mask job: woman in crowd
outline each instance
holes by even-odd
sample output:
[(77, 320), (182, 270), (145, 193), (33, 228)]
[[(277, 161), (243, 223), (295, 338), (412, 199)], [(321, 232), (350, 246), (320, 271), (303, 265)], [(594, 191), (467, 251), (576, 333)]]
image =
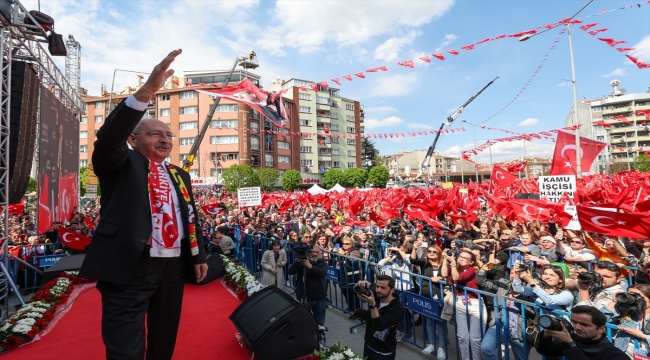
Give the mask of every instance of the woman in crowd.
[[(419, 240), (415, 242), (410, 256), (411, 260), (411, 264), (418, 266), (420, 270), (420, 274), (429, 278), (431, 281), (422, 279), (421, 286), (421, 295), (436, 300), (442, 299), (439, 281), (443, 279), (441, 274), (441, 270), (443, 261), (442, 251), (439, 247), (434, 245), (426, 247), (425, 256), (421, 258), (417, 256), (417, 250), (424, 244)], [(436, 356), (438, 360), (446, 359), (445, 345), (446, 337), (446, 323), (443, 321), (435, 321), (431, 318), (425, 316), (423, 319), (423, 324), (426, 328), (429, 345), (423, 349), (423, 353), (430, 354), (437, 348)]]
[[(358, 297), (352, 292), (352, 288), (361, 278), (361, 262), (354, 259), (361, 259), (361, 254), (356, 247), (353, 239), (349, 237), (344, 237), (341, 241), (342, 247), (338, 250), (338, 254), (343, 255), (339, 257), (338, 261), (339, 275), (341, 292), (346, 301), (347, 307), (347, 311), (352, 313), (361, 306)], [(354, 314), (350, 316), (354, 319)]]
[[(548, 265), (544, 266), (544, 270), (539, 283), (534, 279), (530, 271), (522, 271), (517, 263), (512, 270), (513, 274), (512, 292), (533, 298), (535, 303), (543, 307), (547, 310), (560, 310), (568, 312), (572, 306), (574, 298), (571, 292), (565, 289), (565, 278), (564, 273), (561, 267), (554, 265)], [(518, 337), (511, 336), (509, 342), (516, 359), (521, 360), (527, 359), (533, 345), (527, 344), (525, 353), (523, 341), (525, 341), (524, 333), (525, 329), (518, 330), (521, 325), (520, 318), (513, 322), (511, 318), (510, 324), (511, 328), (510, 334), (518, 334)]]
[[(642, 309), (635, 309), (635, 311), (631, 311), (617, 303), (616, 299), (608, 305), (608, 310), (613, 313), (612, 322), (620, 329), (614, 335), (612, 341), (618, 349), (626, 352), (631, 359), (636, 359), (635, 352), (643, 355), (650, 352), (650, 285), (646, 284), (636, 284), (628, 287), (628, 293), (633, 294), (637, 294), (645, 301), (645, 307)], [(635, 348), (635, 340), (638, 345), (638, 349)]]
[[(456, 313), (456, 327), (461, 355), (464, 360), (482, 360), (481, 351), (481, 340), (484, 326), (487, 319), (487, 314), (484, 306), (480, 304), (479, 299), (476, 293), (469, 291), (465, 294), (463, 290), (457, 290), (455, 307)], [(443, 278), (450, 277), (453, 283), (471, 289), (478, 289), (478, 285), (476, 281), (476, 274), (474, 266), (476, 262), (476, 256), (472, 253), (468, 251), (461, 251), (458, 255), (457, 259), (453, 256), (444, 255), (441, 272)]]
[(288, 242), (298, 242), (299, 240), (299, 236), (297, 232), (295, 231), (290, 231), (288, 237)]
[(318, 235), (315, 246), (317, 246), (321, 249), (323, 254), (323, 258), (325, 262), (329, 262), (331, 256), (330, 253), (333, 249), (333, 247), (331, 243), (331, 241), (328, 235), (324, 233), (322, 233)]
[(268, 250), (263, 254), (261, 262), (262, 271), (260, 283), (267, 286), (274, 285), (280, 287), (284, 286), (284, 266), (287, 261), (287, 256), (285, 250), (281, 248), (280, 241), (274, 240), (272, 243), (272, 249)]

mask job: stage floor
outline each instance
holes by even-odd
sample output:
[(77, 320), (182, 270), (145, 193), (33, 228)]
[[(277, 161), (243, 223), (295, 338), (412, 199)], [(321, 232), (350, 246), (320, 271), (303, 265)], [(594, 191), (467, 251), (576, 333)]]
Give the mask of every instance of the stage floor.
[[(180, 327), (173, 359), (190, 359), (221, 358), (233, 360), (250, 358), (251, 354), (242, 349), (236, 338), (236, 329), (228, 317), (240, 303), (221, 283), (219, 279), (204, 286), (194, 285), (186, 285)], [(105, 350), (101, 336), (101, 296), (94, 286), (75, 298), (70, 308), (55, 324), (48, 327), (49, 331), (40, 339), (0, 356), (4, 359), (52, 359), (81, 360), (105, 358)]]

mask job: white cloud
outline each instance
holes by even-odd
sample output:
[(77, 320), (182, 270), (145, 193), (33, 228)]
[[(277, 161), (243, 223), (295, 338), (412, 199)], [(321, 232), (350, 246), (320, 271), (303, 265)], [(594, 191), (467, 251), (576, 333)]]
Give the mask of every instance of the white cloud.
[(602, 76), (602, 77), (606, 78), (611, 77), (627, 75), (625, 69), (619, 68), (617, 68), (611, 72)]
[(413, 86), (418, 82), (418, 77), (414, 74), (406, 75), (399, 74), (395, 75), (386, 75), (380, 78), (378, 78), (377, 83), (374, 88), (370, 90), (369, 95), (370, 97), (375, 96), (402, 96), (408, 94), (413, 90)]
[(538, 124), (539, 122), (540, 121), (536, 118), (528, 118), (518, 124), (518, 126), (533, 126)]
[(366, 113), (387, 113), (394, 112), (398, 111), (398, 109), (394, 107), (388, 106), (379, 106), (375, 107), (365, 107), (364, 109)]
[(650, 35), (646, 35), (640, 42), (633, 46), (632, 47), (636, 49), (629, 52), (629, 55), (634, 57), (644, 62), (650, 62)]
[(400, 117), (392, 116), (387, 118), (379, 120), (380, 119), (370, 119), (366, 118), (364, 122), (366, 129), (374, 129), (382, 127), (393, 127), (401, 124), (404, 122)]
[[(461, 147), (456, 145), (442, 152), (443, 155), (452, 156), (460, 156), (461, 151)], [(472, 146), (473, 148), (473, 144), (471, 144)]]
[[(522, 141), (517, 141), (513, 142), (503, 142), (495, 144), (491, 147), (493, 163), (502, 161), (513, 160), (524, 156), (524, 147)], [(552, 157), (554, 149), (554, 143), (547, 141), (535, 141), (526, 143), (526, 157)], [(479, 161), (482, 163), (489, 163), (489, 152), (486, 148), (482, 153), (479, 153)]]
[(412, 44), (414, 40), (420, 33), (415, 31), (410, 31), (406, 36), (400, 37), (392, 37), (387, 40), (376, 48), (374, 52), (374, 60), (379, 60), (392, 61), (398, 58), (399, 53), (401, 49), (404, 45)]
[(434, 127), (430, 125), (418, 123), (409, 123), (407, 127), (409, 128), (416, 129), (434, 129)]
[(432, 58), (429, 53), (424, 52), (420, 52), (412, 50), (409, 51), (408, 59), (412, 59), (416, 61), (416, 66), (419, 67), (427, 67), (432, 64), (418, 59), (422, 57), (427, 56), (431, 59)]
[(570, 85), (572, 83), (569, 81), (566, 81), (562, 82), (557, 85), (558, 87), (562, 87)]
[(454, 40), (458, 39), (458, 36), (454, 34), (446, 34), (441, 42), (437, 48), (436, 46), (435, 52), (439, 52), (446, 49), (448, 45), (450, 45)]

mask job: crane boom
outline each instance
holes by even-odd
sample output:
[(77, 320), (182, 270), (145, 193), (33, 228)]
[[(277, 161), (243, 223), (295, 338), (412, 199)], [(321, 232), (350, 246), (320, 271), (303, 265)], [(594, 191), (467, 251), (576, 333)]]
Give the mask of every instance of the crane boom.
[[(220, 102), (220, 97), (216, 97), (206, 117), (206, 119), (200, 131), (196, 137), (193, 144), (187, 157), (183, 162), (182, 169), (188, 172), (193, 165), (201, 143), (208, 128), (211, 122), (215, 111)], [(237, 56), (234, 62), (230, 71), (222, 84), (222, 88), (228, 85), (232, 75), (234, 72), (238, 63), (243, 59), (241, 56)]]
[(426, 171), (427, 173), (430, 166), (430, 159), (433, 154), (438, 140), (441, 132), (445, 125), (450, 126), (453, 122), (462, 112), (467, 105), (468, 105), (484, 91), (488, 87), (495, 81), (500, 77), (497, 76), (474, 95), (472, 96), (462, 105), (448, 117), (447, 117), (446, 121), (441, 124), (439, 130), (436, 135), (432, 144), (428, 149), (426, 156), (425, 156), (417, 175), (416, 178), (420, 178)]

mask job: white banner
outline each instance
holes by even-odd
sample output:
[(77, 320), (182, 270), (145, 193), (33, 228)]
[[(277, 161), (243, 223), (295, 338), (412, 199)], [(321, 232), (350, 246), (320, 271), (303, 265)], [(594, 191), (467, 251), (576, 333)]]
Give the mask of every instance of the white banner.
[(261, 192), (260, 187), (251, 187), (249, 188), (242, 188), (238, 189), (238, 201), (239, 207), (256, 206), (262, 206)]
[(574, 205), (565, 205), (564, 207), (564, 211), (569, 214), (573, 215), (572, 219), (570, 221), (566, 226), (565, 229), (572, 230), (581, 230), (581, 228), (578, 217), (577, 212), (576, 206)]
[(555, 176), (539, 176), (539, 183), (540, 197), (553, 202), (558, 202), (565, 192), (573, 199), (576, 191), (576, 179), (575, 175), (559, 175)]

